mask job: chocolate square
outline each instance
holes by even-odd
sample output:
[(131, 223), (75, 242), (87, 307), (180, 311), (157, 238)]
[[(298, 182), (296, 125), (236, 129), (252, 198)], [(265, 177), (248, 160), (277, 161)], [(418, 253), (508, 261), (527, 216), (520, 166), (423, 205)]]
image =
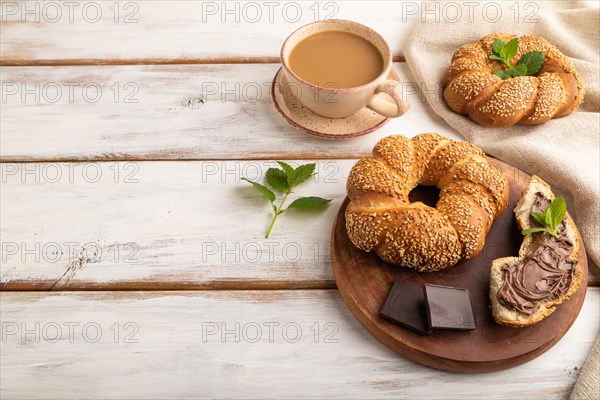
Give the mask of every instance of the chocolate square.
[(432, 331), (427, 319), (424, 293), (422, 287), (411, 282), (400, 280), (396, 280), (393, 285), (383, 306), (380, 311), (380, 315), (389, 320), (402, 326), (424, 335), (429, 335)]
[(465, 289), (443, 286), (425, 284), (425, 301), (427, 308), (427, 315), (430, 326), (434, 329), (445, 329), (472, 330), (476, 328), (476, 324), (469, 292)]

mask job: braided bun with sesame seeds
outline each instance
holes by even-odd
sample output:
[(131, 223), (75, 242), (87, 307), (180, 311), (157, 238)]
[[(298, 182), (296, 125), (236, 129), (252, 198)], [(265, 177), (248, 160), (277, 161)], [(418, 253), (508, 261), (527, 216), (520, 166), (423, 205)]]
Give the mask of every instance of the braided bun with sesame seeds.
[(504, 80), (491, 73), (501, 68), (501, 63), (489, 59), (494, 39), (510, 41), (515, 35), (503, 33), (493, 33), (482, 38), (479, 42), (467, 44), (458, 48), (453, 55), (452, 62), (445, 75), (445, 84), (444, 98), (450, 109), (459, 114), (468, 116), (477, 123), (484, 126), (505, 127), (516, 124), (531, 125), (541, 124), (551, 119), (568, 115), (582, 103), (585, 92), (584, 83), (570, 60), (553, 45), (543, 38), (535, 35), (520, 36), (518, 52), (512, 61), (516, 63), (524, 53), (536, 50), (544, 52), (544, 62), (536, 76), (520, 76)]
[[(345, 211), (347, 232), (354, 245), (367, 252), (374, 251), (384, 260), (390, 263), (415, 269), (419, 271), (436, 271), (455, 265), (459, 260), (472, 258), (482, 251), (486, 236), (494, 220), (502, 214), (507, 206), (509, 191), (507, 180), (501, 172), (490, 164), (482, 150), (470, 143), (450, 140), (439, 135), (426, 133), (418, 135), (410, 139), (400, 135), (386, 137), (378, 142), (373, 149), (373, 157), (363, 158), (356, 163), (350, 172), (347, 183), (347, 190), (350, 201)], [(410, 203), (408, 193), (418, 185), (436, 186), (441, 190), (436, 209), (419, 202)]]

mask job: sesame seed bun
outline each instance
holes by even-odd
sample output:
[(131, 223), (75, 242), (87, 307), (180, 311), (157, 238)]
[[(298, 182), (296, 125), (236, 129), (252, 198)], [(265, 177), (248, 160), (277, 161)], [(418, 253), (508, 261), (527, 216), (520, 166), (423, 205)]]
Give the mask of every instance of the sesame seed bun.
[[(349, 237), (356, 247), (368, 252), (374, 251), (384, 260), (393, 264), (413, 268), (419, 271), (436, 271), (455, 265), (459, 260), (472, 258), (482, 251), (486, 236), (493, 222), (506, 208), (509, 193), (507, 180), (501, 172), (490, 164), (482, 150), (470, 143), (450, 140), (439, 135), (427, 133), (409, 139), (401, 135), (389, 136), (379, 141), (373, 150), (373, 157), (360, 159), (350, 172), (347, 183), (347, 190), (350, 202), (346, 209), (346, 226)], [(419, 202), (410, 203), (408, 195), (418, 185), (435, 185), (441, 190), (436, 209)]]
[(520, 76), (504, 80), (491, 73), (502, 68), (502, 64), (488, 58), (492, 53), (492, 42), (497, 39), (507, 42), (516, 36), (501, 32), (487, 35), (478, 42), (464, 45), (458, 48), (453, 55), (452, 62), (444, 77), (444, 98), (449, 108), (460, 115), (466, 115), (482, 126), (505, 127), (517, 124), (532, 125), (541, 124), (551, 119), (568, 115), (582, 103), (585, 93), (584, 83), (570, 60), (544, 38), (533, 35), (526, 35), (519, 38), (519, 49), (511, 63), (516, 64), (523, 55), (530, 51), (544, 51), (544, 62), (536, 76)]

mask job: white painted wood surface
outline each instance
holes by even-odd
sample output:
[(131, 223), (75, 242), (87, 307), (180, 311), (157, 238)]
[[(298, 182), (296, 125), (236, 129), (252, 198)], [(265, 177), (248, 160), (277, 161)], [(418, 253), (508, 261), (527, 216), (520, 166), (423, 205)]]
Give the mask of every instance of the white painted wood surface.
[(412, 399), (566, 399), (599, 330), (600, 288), (590, 288), (580, 316), (571, 329), (557, 345), (533, 361), (510, 370), (480, 375), (446, 373), (418, 365), (392, 352), (371, 337), (354, 319), (335, 290), (287, 291), (122, 292), (2, 293), (1, 311), (4, 334), (0, 347), (2, 351), (0, 380), (2, 398), (21, 399), (74, 398), (122, 399), (129, 398), (342, 398), (346, 399), (383, 398)]
[[(427, 19), (437, 21), (444, 19), (467, 26), (482, 16), (492, 28), (499, 12), (524, 23), (533, 23), (543, 16), (545, 4), (557, 0), (540, 0), (533, 2), (433, 2), (427, 6), (424, 1), (404, 0), (348, 1), (314, 0), (288, 1), (200, 1), (186, 0), (180, 1), (160, 0), (78, 1), (74, 2), (30, 0), (20, 1), (2, 0), (0, 10), (0, 56), (2, 65), (32, 65), (193, 63), (200, 62), (276, 62), (281, 44), (290, 33), (305, 24), (323, 19), (349, 19), (368, 25), (380, 33), (389, 43), (394, 55), (402, 58), (405, 39), (414, 24)], [(598, 1), (588, 0), (589, 5), (597, 7)]]
[[(355, 160), (322, 160), (317, 162), (318, 172), (310, 181), (298, 187), (287, 203), (299, 196), (314, 195), (334, 200), (325, 210), (313, 215), (291, 211), (279, 218), (269, 239), (263, 238), (273, 215), (269, 202), (240, 177), (261, 181), (268, 168), (277, 164), (269, 161), (258, 161), (51, 163), (1, 164), (3, 181), (0, 197), (0, 211), (3, 261), (0, 265), (0, 284), (10, 288), (30, 288), (36, 285), (41, 289), (88, 288), (154, 288), (229, 287), (239, 285), (246, 287), (333, 287), (329, 255), (329, 240), (334, 218), (345, 195), (345, 181)], [(289, 161), (293, 166), (310, 161)]]
[[(2, 134), (0, 138), (0, 158), (4, 161), (58, 160), (207, 159), (354, 158), (368, 154), (376, 141), (385, 136), (396, 133), (410, 135), (435, 130), (457, 140), (461, 136), (433, 113), (421, 97), (420, 84), (413, 81), (406, 63), (396, 63), (395, 67), (406, 86), (407, 93), (412, 93), (412, 108), (405, 116), (392, 120), (378, 131), (359, 138), (341, 141), (331, 141), (313, 137), (294, 129), (277, 113), (271, 100), (270, 86), (280, 64), (240, 64), (218, 65), (22, 67), (4, 67), (0, 68), (3, 92), (2, 109)], [(423, 90), (434, 90), (428, 84)]]
[(305, 24), (323, 19), (348, 19), (366, 24), (382, 34), (390, 44), (394, 55), (401, 55), (406, 35), (421, 12), (421, 4), (413, 1), (241, 1), (168, 1), (164, 0), (104, 1), (80, 1), (73, 3), (59, 1), (49, 5), (42, 1), (3, 1), (0, 47), (0, 55), (4, 64), (56, 63), (61, 64), (89, 62), (111, 63), (136, 62), (150, 63), (159, 62), (187, 62), (217, 60), (272, 60), (278, 57), (281, 45), (288, 35)]

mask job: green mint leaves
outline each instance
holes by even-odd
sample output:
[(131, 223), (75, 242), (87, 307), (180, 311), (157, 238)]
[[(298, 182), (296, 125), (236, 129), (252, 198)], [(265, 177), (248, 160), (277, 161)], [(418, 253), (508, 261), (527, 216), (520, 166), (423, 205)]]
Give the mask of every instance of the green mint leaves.
[(508, 66), (512, 66), (511, 61), (513, 57), (517, 54), (518, 50), (518, 38), (514, 38), (507, 43), (499, 39), (495, 39), (492, 44), (492, 54), (490, 57), (490, 59), (499, 61), (504, 63)]
[(558, 238), (557, 229), (566, 216), (566, 211), (567, 207), (564, 199), (562, 196), (553, 200), (543, 213), (538, 213), (532, 212), (531, 215), (535, 221), (542, 225), (544, 227), (534, 227), (522, 231), (522, 234), (525, 235), (536, 232), (546, 232), (555, 237)]
[(526, 75), (533, 75), (539, 71), (545, 60), (544, 57), (544, 53), (541, 51), (531, 51), (526, 53), (521, 57), (517, 66), (524, 64), (527, 68)]
[(245, 178), (240, 178), (243, 180), (250, 183), (262, 194), (272, 203), (275, 201), (276, 197), (275, 193), (274, 193), (269, 189), (263, 185), (260, 184), (256, 182), (251, 181)]
[(512, 60), (518, 52), (518, 38), (514, 38), (507, 43), (499, 39), (495, 39), (492, 44), (492, 53), (489, 58), (502, 63), (507, 67), (507, 70), (499, 69), (492, 73), (504, 80), (514, 77), (521, 76), (530, 76), (536, 74), (540, 69), (544, 62), (544, 53), (541, 51), (531, 51), (524, 54), (519, 60), (516, 65), (512, 65)]
[(301, 209), (303, 210), (324, 208), (331, 200), (314, 196), (297, 198), (287, 208), (283, 208), (285, 202), (293, 189), (313, 176), (316, 166), (314, 163), (301, 165), (296, 168), (282, 161), (278, 161), (280, 168), (269, 168), (266, 173), (265, 179), (267, 184), (276, 191), (284, 193), (282, 200), (278, 206), (275, 205), (276, 195), (271, 189), (259, 183), (250, 180), (246, 178), (241, 179), (253, 185), (255, 189), (268, 199), (271, 204), (274, 215), (265, 237), (268, 238), (272, 230), (278, 216), (290, 209)]

